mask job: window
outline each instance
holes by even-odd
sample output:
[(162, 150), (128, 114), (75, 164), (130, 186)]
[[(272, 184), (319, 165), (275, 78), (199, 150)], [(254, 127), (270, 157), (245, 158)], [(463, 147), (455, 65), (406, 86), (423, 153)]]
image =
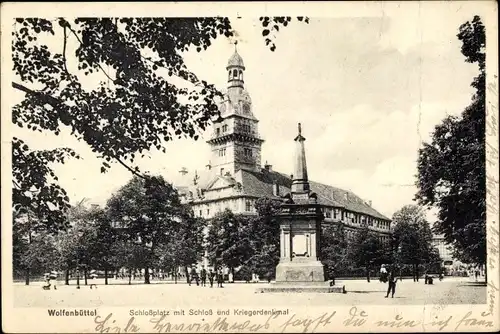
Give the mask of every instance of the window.
[(222, 126), (222, 131), (223, 133), (227, 132), (228, 128), (228, 125), (226, 124)]
[(210, 213), (210, 209), (207, 209), (207, 215), (208, 217)]
[(202, 210), (199, 210), (199, 215), (201, 218), (202, 214)]
[(246, 200), (245, 205), (245, 211), (250, 212), (252, 208), (251, 203), (251, 201), (250, 200)]
[(216, 135), (219, 136), (220, 134), (220, 128), (216, 128)]
[(240, 69), (239, 74), (239, 80), (243, 80), (243, 73)]
[(334, 209), (333, 212), (333, 218), (336, 219), (337, 219), (338, 211), (338, 209)]
[(249, 157), (253, 156), (252, 155), (252, 150), (249, 148), (244, 148), (244, 156)]
[(238, 72), (235, 68), (233, 71), (233, 78), (237, 78), (238, 76)]
[(220, 175), (223, 175), (224, 169), (225, 168), (221, 168), (220, 171)]
[(224, 149), (219, 149), (219, 150), (218, 152), (220, 157), (225, 156), (226, 150), (226, 148), (222, 148)]
[(328, 208), (326, 208), (324, 209), (325, 213), (325, 217), (327, 218), (331, 218), (331, 210)]

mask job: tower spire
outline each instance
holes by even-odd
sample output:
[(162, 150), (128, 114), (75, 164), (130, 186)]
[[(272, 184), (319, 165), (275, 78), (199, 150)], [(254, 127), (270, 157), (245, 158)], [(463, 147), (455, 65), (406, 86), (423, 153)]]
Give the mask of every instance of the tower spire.
[(291, 190), (292, 193), (309, 193), (310, 189), (308, 179), (307, 168), (304, 143), (305, 139), (302, 135), (301, 123), (298, 123), (298, 134), (295, 138), (296, 146), (295, 159), (293, 180)]

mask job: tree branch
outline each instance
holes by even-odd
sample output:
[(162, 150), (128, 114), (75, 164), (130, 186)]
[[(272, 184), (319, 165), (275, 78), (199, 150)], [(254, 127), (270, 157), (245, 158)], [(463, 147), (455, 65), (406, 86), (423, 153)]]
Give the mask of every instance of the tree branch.
[(67, 67), (66, 60), (66, 55), (67, 37), (67, 27), (65, 24), (64, 29), (64, 37), (63, 50), (63, 54), (64, 68), (67, 74), (69, 74)]
[[(85, 45), (76, 32), (70, 25), (65, 19), (65, 27), (67, 27), (73, 34), (77, 39), (82, 47), (83, 46)], [(97, 64), (100, 69), (105, 76), (114, 83), (115, 83), (115, 80), (110, 77), (103, 68), (99, 62), (97, 62)]]
[[(50, 95), (40, 92), (34, 91), (16, 82), (12, 82), (12, 87), (28, 94), (36, 95), (44, 100), (53, 107), (57, 108), (61, 107), (66, 108), (68, 107), (60, 100)], [(114, 156), (112, 157), (117, 160), (124, 167), (135, 175), (142, 178), (142, 179), (146, 179), (146, 177), (135, 170), (129, 166), (118, 157)], [(64, 111), (69, 115), (69, 114), (65, 109)]]

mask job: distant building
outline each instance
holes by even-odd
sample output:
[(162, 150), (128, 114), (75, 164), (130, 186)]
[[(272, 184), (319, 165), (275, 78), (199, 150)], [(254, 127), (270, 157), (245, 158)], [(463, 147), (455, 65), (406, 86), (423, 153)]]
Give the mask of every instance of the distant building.
[[(204, 171), (193, 176), (183, 172), (186, 178), (192, 178), (188, 185), (177, 187), (184, 202), (190, 202), (196, 215), (208, 219), (213, 218), (215, 214), (229, 208), (233, 213), (255, 215), (255, 201), (263, 196), (277, 199), (290, 192), (293, 176), (273, 170), (272, 165), (267, 163), (262, 167), (261, 149), (264, 141), (258, 130), (258, 120), (253, 113), (251, 97), (244, 87), (244, 62), (236, 50), (229, 60), (227, 66), (228, 86), (220, 107), (221, 119), (212, 126), (212, 131), (207, 143), (212, 153), (211, 158)], [(321, 183), (310, 181), (310, 190), (318, 195), (318, 202), (322, 205), (326, 223), (344, 223), (347, 238), (352, 239), (360, 227), (367, 226), (376, 233), (382, 242), (389, 242), (391, 230), (391, 220), (374, 209), (369, 202), (363, 200), (352, 192)]]
[(453, 250), (451, 246), (447, 244), (443, 235), (433, 235), (432, 242), (433, 247), (436, 247), (439, 253), (439, 255), (442, 261), (442, 265), (445, 269), (448, 274), (451, 274), (465, 266), (464, 264), (453, 257)]

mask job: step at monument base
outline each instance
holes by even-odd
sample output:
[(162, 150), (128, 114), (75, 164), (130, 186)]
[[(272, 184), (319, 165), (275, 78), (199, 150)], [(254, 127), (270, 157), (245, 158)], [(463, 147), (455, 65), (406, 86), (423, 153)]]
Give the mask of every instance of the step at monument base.
[(330, 282), (326, 281), (327, 282), (272, 282), (269, 286), (263, 287), (258, 288), (256, 292), (259, 293), (346, 293), (344, 285), (330, 285)]

